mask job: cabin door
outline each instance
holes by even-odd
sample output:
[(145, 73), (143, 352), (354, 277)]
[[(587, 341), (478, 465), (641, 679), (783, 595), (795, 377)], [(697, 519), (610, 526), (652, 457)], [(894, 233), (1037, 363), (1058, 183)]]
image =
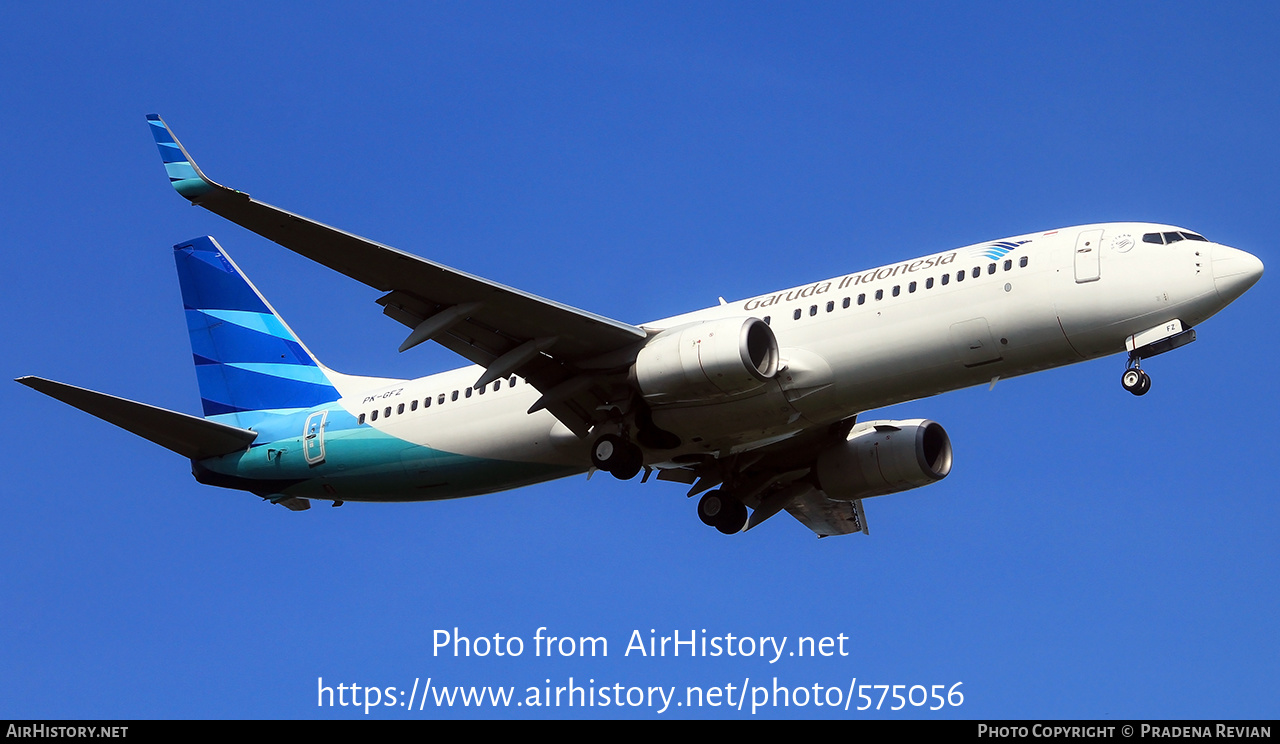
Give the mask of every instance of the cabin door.
[(1078, 235), (1075, 248), (1074, 265), (1076, 283), (1084, 283), (1096, 281), (1100, 278), (1100, 257), (1101, 239), (1103, 235), (1103, 229), (1081, 231)]

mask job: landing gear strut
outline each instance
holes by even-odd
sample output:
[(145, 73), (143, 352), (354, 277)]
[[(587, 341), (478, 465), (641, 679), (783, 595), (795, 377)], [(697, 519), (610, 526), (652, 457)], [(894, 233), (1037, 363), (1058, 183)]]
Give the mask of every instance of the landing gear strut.
[(643, 454), (637, 446), (616, 435), (606, 434), (597, 439), (591, 450), (592, 464), (598, 469), (606, 471), (621, 480), (629, 480), (639, 473), (643, 465)]
[(740, 532), (746, 524), (748, 517), (747, 508), (737, 499), (723, 494), (718, 490), (711, 490), (702, 497), (698, 505), (698, 514), (703, 523), (714, 527), (723, 534), (734, 534)]
[(1131, 355), (1126, 369), (1122, 376), (1122, 384), (1123, 388), (1136, 396), (1144, 395), (1149, 391), (1151, 384), (1150, 376), (1140, 368), (1140, 358)]

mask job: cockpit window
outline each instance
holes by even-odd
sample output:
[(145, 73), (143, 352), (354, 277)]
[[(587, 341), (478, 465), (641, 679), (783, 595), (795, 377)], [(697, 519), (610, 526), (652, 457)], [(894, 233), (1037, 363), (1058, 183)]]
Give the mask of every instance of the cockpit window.
[(1185, 239), (1204, 242), (1210, 242), (1204, 237), (1195, 233), (1184, 231), (1171, 231), (1160, 233), (1147, 233), (1143, 235), (1143, 241), (1147, 243), (1160, 244), (1171, 244)]

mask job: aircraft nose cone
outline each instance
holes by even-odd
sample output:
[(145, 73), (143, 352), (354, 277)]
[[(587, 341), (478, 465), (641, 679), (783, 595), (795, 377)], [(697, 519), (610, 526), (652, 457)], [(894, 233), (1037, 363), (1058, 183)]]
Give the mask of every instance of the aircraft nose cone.
[(1257, 282), (1263, 273), (1264, 267), (1260, 259), (1244, 251), (1221, 245), (1215, 245), (1212, 250), (1212, 270), (1216, 289), (1223, 302), (1230, 302), (1239, 297)]

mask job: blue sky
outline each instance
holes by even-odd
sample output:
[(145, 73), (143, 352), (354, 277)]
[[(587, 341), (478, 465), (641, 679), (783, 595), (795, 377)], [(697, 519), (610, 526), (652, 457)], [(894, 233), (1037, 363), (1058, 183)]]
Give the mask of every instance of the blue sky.
[[(639, 322), (974, 242), (1082, 223), (1132, 219), (1177, 223), (1276, 264), (1280, 10), (1268, 3), (877, 4), (711, 3), (217, 4), (211, 7), (55, 4), (1, 9), (0, 133), (8, 144), (0, 186), (9, 286), (0, 296), (5, 373), (36, 374), (187, 412), (199, 410), (170, 245), (213, 233), (326, 365), (353, 374), (416, 377), (460, 363), (439, 347), (396, 354), (404, 329), (380, 315), (376, 292), (194, 208), (170, 190), (143, 115), (161, 113), (213, 178), (280, 206), (455, 267), (624, 321)], [(886, 415), (934, 418), (949, 429), (958, 460), (950, 478), (924, 489), (866, 502), (871, 535), (820, 541), (786, 517), (731, 539), (704, 528), (678, 485), (577, 478), (455, 502), (284, 510), (245, 494), (197, 485), (181, 458), (11, 382), (0, 386), (6, 525), (0, 551), (0, 718), (365, 717), (363, 709), (316, 707), (317, 683), (406, 688), (429, 677), (439, 684), (525, 687), (594, 679), (597, 686), (741, 685), (964, 684), (960, 708), (857, 712), (811, 706), (761, 709), (762, 716), (1036, 718), (1276, 717), (1279, 505), (1274, 495), (1276, 291), (1272, 275), (1200, 329), (1197, 343), (1147, 363), (1154, 388), (1140, 400), (1120, 390), (1121, 356), (901, 405)], [(849, 657), (781, 660), (622, 656), (632, 630), (744, 636), (849, 636)], [(751, 716), (725, 708), (381, 709), (368, 718), (531, 716)], [(518, 658), (433, 657), (433, 631), (457, 628), (467, 636), (522, 636), (529, 650)], [(535, 659), (530, 641), (541, 626), (554, 636), (606, 636), (608, 659)]]

